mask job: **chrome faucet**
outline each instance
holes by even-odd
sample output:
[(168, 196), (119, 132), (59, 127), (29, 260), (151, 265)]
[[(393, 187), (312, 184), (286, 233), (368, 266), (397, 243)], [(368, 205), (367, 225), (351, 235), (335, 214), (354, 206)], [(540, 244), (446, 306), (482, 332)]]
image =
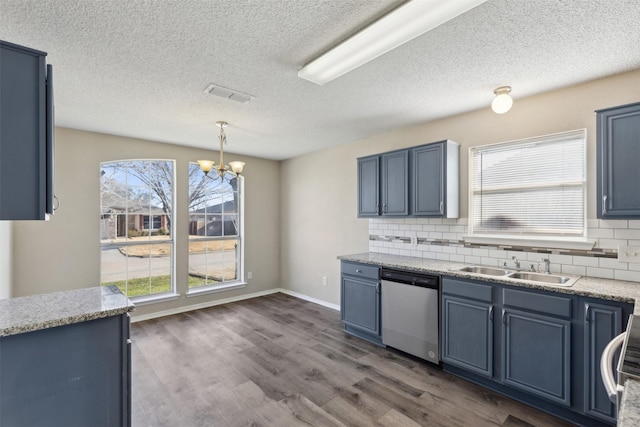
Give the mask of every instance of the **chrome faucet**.
[(545, 268), (544, 272), (547, 274), (549, 274), (551, 273), (550, 268), (550, 260), (547, 258), (543, 258), (542, 260), (545, 264)]
[(520, 263), (516, 256), (512, 256), (512, 260), (514, 261), (516, 269), (520, 269), (521, 267)]

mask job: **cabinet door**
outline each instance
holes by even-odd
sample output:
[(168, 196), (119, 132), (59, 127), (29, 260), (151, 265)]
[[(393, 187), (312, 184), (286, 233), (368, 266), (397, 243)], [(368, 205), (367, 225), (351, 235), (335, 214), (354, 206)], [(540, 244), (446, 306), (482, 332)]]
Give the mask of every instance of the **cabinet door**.
[(379, 215), (379, 156), (358, 159), (358, 217), (374, 217)]
[(409, 153), (407, 149), (404, 151), (396, 152), (385, 154), (381, 156), (382, 168), (381, 166), (382, 202), (382, 215), (397, 216), (408, 215), (408, 163)]
[(444, 216), (446, 211), (445, 200), (445, 180), (444, 143), (438, 143), (412, 150), (412, 168), (413, 172), (412, 193), (412, 213), (415, 215), (428, 216)]
[(380, 336), (380, 281), (365, 280), (353, 277), (343, 275), (341, 285), (341, 319), (345, 324), (357, 329)]
[(585, 327), (584, 332), (584, 346), (585, 368), (584, 387), (585, 395), (584, 400), (586, 413), (603, 420), (615, 423), (616, 417), (616, 405), (611, 402), (601, 379), (600, 359), (605, 346), (616, 336), (622, 332), (622, 308), (618, 306), (591, 302), (583, 302)]
[(638, 168), (638, 159), (640, 159), (640, 145), (637, 140), (640, 133), (640, 103), (598, 111), (597, 119), (598, 181), (597, 187), (598, 195), (598, 206), (597, 213), (599, 218), (629, 218), (640, 217), (640, 193), (637, 189), (637, 184), (640, 180), (640, 168)]
[(570, 395), (571, 377), (570, 373), (571, 321), (512, 310), (502, 310), (503, 334), (503, 382), (510, 386), (547, 399), (565, 406), (571, 406)]
[(130, 426), (129, 383), (128, 372), (130, 360), (126, 347), (129, 319), (121, 315), (61, 326), (0, 338), (0, 378), (0, 426)]
[(47, 205), (47, 117), (47, 99), (45, 53), (0, 41), (0, 121), (0, 220), (39, 220), (46, 219)]
[(487, 377), (492, 377), (493, 373), (493, 305), (448, 295), (444, 295), (442, 310), (442, 352), (443, 362), (463, 368)]

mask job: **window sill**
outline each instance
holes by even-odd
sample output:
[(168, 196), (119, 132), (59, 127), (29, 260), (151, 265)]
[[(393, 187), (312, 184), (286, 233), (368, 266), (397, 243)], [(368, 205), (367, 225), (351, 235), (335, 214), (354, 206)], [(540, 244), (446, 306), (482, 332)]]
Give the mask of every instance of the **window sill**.
[(194, 288), (187, 291), (186, 296), (189, 297), (193, 297), (203, 295), (232, 290), (244, 288), (247, 286), (247, 282), (234, 282), (229, 284), (221, 285), (213, 285)]
[(527, 237), (481, 236), (472, 236), (468, 235), (463, 237), (465, 243), (501, 245), (526, 246), (540, 248), (570, 249), (585, 250), (592, 250), (595, 244), (595, 240), (561, 240), (539, 239)]
[(180, 296), (180, 294), (174, 293), (162, 293), (162, 294), (142, 296), (129, 298), (136, 306), (140, 306), (150, 304), (163, 302), (177, 300)]

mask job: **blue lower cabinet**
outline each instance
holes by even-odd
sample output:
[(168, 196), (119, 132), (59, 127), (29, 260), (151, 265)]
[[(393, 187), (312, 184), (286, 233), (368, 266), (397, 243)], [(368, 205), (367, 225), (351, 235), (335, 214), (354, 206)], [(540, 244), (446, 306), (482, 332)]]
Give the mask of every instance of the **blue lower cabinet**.
[(511, 286), (476, 280), (444, 277), (442, 281), (442, 312), (441, 333), (443, 366), (445, 370), (580, 425), (615, 425), (617, 409), (609, 400), (601, 380), (600, 369), (600, 356), (608, 342), (622, 331), (633, 308), (633, 304), (577, 296), (569, 294)]
[(502, 316), (503, 325), (502, 330), (503, 358), (503, 382), (507, 385), (566, 406), (571, 406), (570, 392), (571, 386), (571, 321), (536, 314), (513, 310), (503, 309)]
[(343, 262), (341, 280), (341, 318), (346, 332), (382, 346), (381, 331), (381, 316), (380, 291), (379, 268), (374, 266), (368, 266), (352, 263)]
[[(617, 409), (616, 405), (609, 400), (608, 395), (601, 379), (600, 358), (605, 347), (614, 337), (621, 333), (633, 308), (632, 304), (616, 303), (586, 298), (581, 298), (581, 307), (583, 311), (584, 327), (584, 412), (594, 417), (615, 424)], [(614, 369), (618, 361), (614, 360)]]
[(492, 320), (493, 306), (488, 303), (443, 294), (442, 305), (443, 324), (442, 335), (442, 358), (444, 363), (448, 363), (471, 371), (483, 376), (493, 377), (493, 324)]

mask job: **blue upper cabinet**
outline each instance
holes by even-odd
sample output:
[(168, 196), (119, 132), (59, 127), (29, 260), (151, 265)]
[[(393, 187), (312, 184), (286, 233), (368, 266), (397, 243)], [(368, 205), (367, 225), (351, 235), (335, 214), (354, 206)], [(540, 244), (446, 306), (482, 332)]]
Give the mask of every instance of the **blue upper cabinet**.
[(412, 174), (411, 211), (414, 216), (423, 216), (453, 218), (458, 218), (459, 214), (459, 145), (451, 141), (443, 141), (411, 149), (412, 167)]
[(640, 180), (640, 169), (637, 164), (640, 157), (640, 103), (600, 110), (596, 111), (597, 115), (597, 189), (598, 203), (597, 214), (598, 218), (640, 218), (640, 192), (637, 187)]
[(405, 216), (409, 214), (409, 193), (408, 188), (409, 172), (409, 150), (403, 150), (396, 152), (389, 153), (381, 155), (381, 185), (382, 215), (387, 216)]
[(459, 145), (451, 141), (442, 141), (421, 146), (359, 158), (358, 163), (358, 217), (397, 216), (417, 216), (451, 218), (457, 218), (459, 214)]
[(27, 48), (0, 40), (0, 220), (45, 220), (53, 211), (53, 104), (52, 67), (45, 62), (46, 53)]
[(379, 178), (380, 174), (379, 161), (378, 155), (358, 159), (358, 217), (375, 217), (380, 214), (379, 201)]

